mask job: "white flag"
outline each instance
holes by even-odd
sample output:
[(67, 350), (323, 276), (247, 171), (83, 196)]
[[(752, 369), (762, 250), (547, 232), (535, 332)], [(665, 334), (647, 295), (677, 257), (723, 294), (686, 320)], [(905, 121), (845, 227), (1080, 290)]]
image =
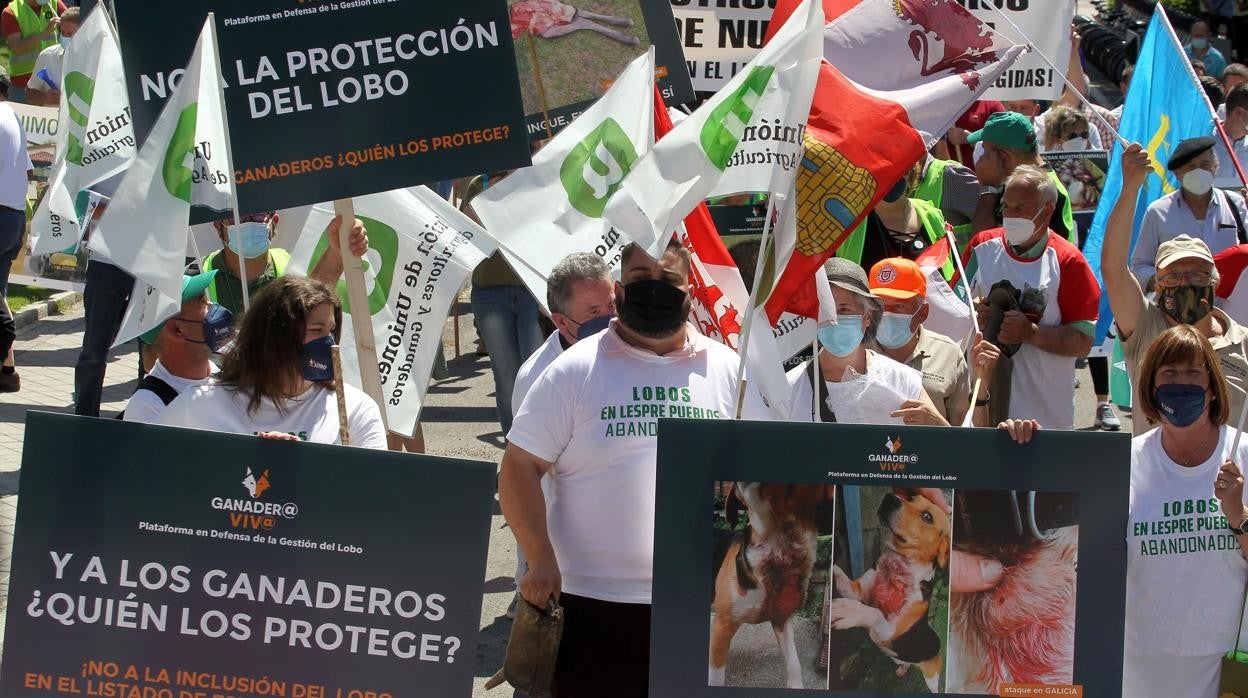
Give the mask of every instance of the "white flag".
[[(370, 248), (363, 262), (384, 404), (389, 430), (411, 436), (418, 423), (445, 322), (462, 286), (468, 281), (474, 268), (497, 248), (487, 232), (437, 194), (423, 186), (354, 198), (355, 211), (368, 231)], [(292, 254), (290, 270), (301, 273), (313, 268), (328, 247), (325, 230), (335, 215), (331, 204), (320, 204), (312, 209)], [(354, 341), (342, 342), (343, 378), (356, 387), (362, 386)], [(339, 281), (338, 293), (344, 304), (342, 337), (354, 337), (345, 283)]]
[(546, 281), (554, 266), (566, 256), (576, 252), (594, 252), (613, 268), (619, 263), (621, 247), (628, 242), (603, 219), (604, 208), (638, 158), (648, 152), (653, 143), (653, 92), (654, 59), (652, 50), (634, 60), (594, 105), (565, 128), (534, 156), (532, 166), (520, 169), (474, 198), (471, 206), (533, 295), (544, 307), (546, 303)]
[(90, 12), (65, 51), (59, 117), (59, 130), (49, 189), (31, 219), (31, 256), (50, 254), (75, 245), (83, 232), (74, 207), (74, 198), (84, 189), (120, 173), (130, 165), (137, 150), (118, 41), (106, 11)]
[(792, 19), (784, 25), (756, 57), (719, 92), (658, 142), (650, 153), (640, 159), (607, 205), (605, 218), (626, 236), (640, 245), (653, 257), (658, 258), (677, 226), (701, 201), (715, 190), (748, 128), (758, 120), (759, 105), (772, 99), (771, 95), (781, 90), (782, 81), (776, 74), (803, 70), (808, 67), (807, 54), (812, 32), (822, 39), (823, 15), (821, 3), (804, 0)]
[[(131, 305), (150, 297), (143, 284), (153, 287), (162, 298), (154, 301), (156, 309), (180, 306), (182, 279), (187, 249), (189, 212), (192, 204), (206, 204), (218, 210), (228, 209), (230, 198), (230, 167), (224, 132), (226, 118), (221, 97), (221, 79), (211, 16), (205, 23), (183, 77), (126, 174), (87, 245), (137, 278)], [(170, 316), (131, 308), (128, 313), (144, 319), (131, 328), (140, 334)], [(118, 341), (130, 339), (119, 334)]]

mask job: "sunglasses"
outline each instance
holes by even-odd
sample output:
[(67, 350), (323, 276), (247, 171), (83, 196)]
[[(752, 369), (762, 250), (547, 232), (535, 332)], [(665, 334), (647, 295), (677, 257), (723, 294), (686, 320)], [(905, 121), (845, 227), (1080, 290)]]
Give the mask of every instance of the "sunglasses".
[(1087, 139), (1089, 136), (1089, 131), (1085, 131), (1079, 132), (1074, 132), (1069, 134), (1067, 140), (1075, 138), (1082, 138)]

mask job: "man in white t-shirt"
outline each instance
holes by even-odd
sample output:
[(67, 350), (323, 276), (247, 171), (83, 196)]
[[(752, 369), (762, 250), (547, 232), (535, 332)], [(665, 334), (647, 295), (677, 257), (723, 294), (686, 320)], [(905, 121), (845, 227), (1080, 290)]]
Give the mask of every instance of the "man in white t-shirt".
[[(547, 368), (532, 387), (515, 418), (501, 467), (500, 496), (503, 510), (531, 566), (520, 581), (523, 599), (544, 609), (551, 596), (557, 596), (565, 611), (565, 625), (555, 672), (555, 695), (563, 697), (646, 698), (648, 683), (657, 421), (660, 417), (707, 419), (730, 418), (733, 408), (738, 357), (730, 349), (697, 333), (686, 323), (691, 310), (688, 251), (673, 243), (657, 262), (633, 244), (623, 248), (621, 285), (616, 290), (618, 317), (607, 329), (570, 347)], [(549, 475), (549, 499), (543, 494), (542, 475)]]
[(193, 276), (183, 275), (182, 303), (178, 314), (142, 335), (143, 343), (155, 347), (158, 357), (150, 372), (142, 380), (130, 399), (124, 412), (124, 421), (156, 423), (170, 402), (187, 389), (206, 384), (216, 369), (211, 360), (212, 354), (222, 346), (232, 333), (232, 316), (222, 308), (217, 311), (207, 298), (206, 289), (216, 275), (216, 270)]
[[(976, 306), (986, 337), (1013, 358), (1009, 387), (1008, 418), (1037, 420), (1046, 429), (1074, 429), (1074, 385), (1075, 358), (1085, 356), (1091, 348), (1101, 293), (1089, 266), (1079, 249), (1047, 226), (1058, 199), (1056, 188), (1045, 172), (1033, 166), (1019, 166), (1006, 181), (1003, 199), (1003, 227), (983, 231), (973, 238), (965, 254), (965, 267), (976, 296)], [(981, 399), (991, 400), (991, 391)]]
[(6, 71), (0, 67), (0, 363), (0, 393), (20, 391), (20, 381), (10, 352), (16, 337), (16, 327), (13, 314), (7, 303), (7, 284), (12, 264), (22, 247), (25, 229), (26, 200), (29, 178), (34, 168), (27, 150), (26, 135), (20, 120), (7, 102), (10, 80)]
[(59, 28), (60, 38), (58, 43), (42, 50), (36, 59), (35, 65), (27, 86), (27, 98), (29, 103), (37, 105), (54, 106), (59, 105), (63, 74), (64, 55), (72, 37), (77, 31), (79, 24), (79, 7), (68, 7), (61, 17)]

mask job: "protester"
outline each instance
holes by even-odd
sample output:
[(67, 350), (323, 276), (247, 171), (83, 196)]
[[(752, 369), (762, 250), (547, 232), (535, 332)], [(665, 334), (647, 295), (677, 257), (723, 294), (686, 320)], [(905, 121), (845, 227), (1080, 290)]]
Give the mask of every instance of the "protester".
[(1190, 62), (1193, 72), (1202, 84), (1202, 88), (1205, 84), (1202, 78), (1209, 77), (1204, 62), (1199, 60), (1192, 60)]
[[(247, 278), (249, 296), (254, 296), (270, 283), (285, 275), (290, 259), (290, 252), (270, 246), (280, 218), (276, 212), (271, 211), (241, 216), (237, 224), (230, 212), (213, 223), (223, 247), (210, 253), (203, 259), (202, 268), (205, 272), (216, 270), (220, 273), (207, 290), (210, 301), (220, 304), (238, 317), (245, 311), (242, 286), (239, 276), (239, 256), (243, 257)], [(340, 247), (339, 232), (341, 217), (336, 215), (327, 227), (328, 248), (307, 275), (331, 286), (336, 286), (344, 271)], [(351, 254), (362, 258), (368, 249), (368, 238), (362, 222), (356, 219), (350, 233), (349, 244)]]
[[(1190, 325), (1178, 325), (1163, 331), (1147, 349), (1138, 368), (1137, 412), (1158, 427), (1132, 440), (1131, 461), (1123, 696), (1135, 698), (1217, 698), (1222, 657), (1235, 645), (1248, 574), (1244, 557), (1248, 540), (1241, 464), (1248, 455), (1248, 442), (1232, 453), (1237, 428), (1229, 424), (1228, 388), (1213, 347), (1202, 333)], [(1193, 529), (1169, 525), (1186, 521), (1199, 524)], [(1189, 519), (1175, 519), (1180, 512)]]
[[(695, 332), (687, 322), (692, 307), (688, 283), (689, 253), (673, 242), (657, 262), (631, 243), (623, 249), (621, 280), (615, 300), (620, 316), (604, 331), (575, 343), (548, 367), (529, 391), (511, 429), (501, 468), (499, 501), (530, 566), (520, 582), (523, 599), (543, 609), (556, 596), (566, 613), (554, 678), (554, 695), (564, 698), (644, 698), (648, 692), (651, 587), (654, 531), (654, 484), (657, 452), (656, 419), (661, 416), (713, 419), (733, 417), (737, 358), (732, 350)], [(545, 497), (541, 484), (544, 475), (550, 478), (550, 498)]]
[[(234, 348), (227, 354), (215, 382), (183, 392), (165, 410), (157, 423), (237, 434), (254, 434), (265, 438), (331, 444), (341, 443), (331, 350), (341, 334), (342, 304), (330, 286), (314, 279), (292, 276), (281, 278), (267, 285), (256, 297), (241, 322)], [(379, 408), (367, 394), (344, 383), (347, 430), (351, 446), (385, 450), (386, 434)]]
[(1230, 92), (1238, 85), (1248, 83), (1248, 66), (1241, 63), (1230, 63), (1222, 73), (1221, 78), (1224, 90), (1229, 97)]
[(917, 264), (904, 258), (889, 258), (876, 263), (868, 275), (870, 292), (879, 298), (883, 306), (883, 313), (876, 331), (872, 348), (892, 360), (910, 367), (920, 373), (924, 390), (942, 417), (951, 425), (960, 425), (970, 407), (971, 376), (969, 368), (960, 346), (950, 338), (922, 327), (930, 310), (926, 301), (927, 278)]
[(1198, 80), (1202, 89), (1216, 112), (1223, 112), (1226, 93), (1221, 83), (1216, 77), (1198, 72)]
[[(1072, 28), (1070, 54), (1066, 78), (1068, 84), (1053, 107), (1064, 106), (1075, 110), (1086, 118), (1090, 127), (1089, 146), (1095, 150), (1107, 149), (1116, 139), (1115, 131), (1117, 123), (1111, 110), (1093, 103), (1088, 99), (1090, 91), (1088, 80), (1083, 68), (1083, 57), (1081, 51), (1081, 37), (1078, 31)], [(1037, 118), (1037, 134), (1039, 142), (1045, 142), (1044, 131), (1048, 117), (1047, 113)], [(1122, 86), (1122, 90), (1125, 96), (1126, 87)]]
[(1214, 254), (1237, 244), (1244, 232), (1244, 222), (1248, 220), (1248, 209), (1240, 193), (1216, 190), (1213, 186), (1221, 164), (1214, 150), (1215, 137), (1206, 136), (1184, 140), (1177, 145), (1167, 163), (1167, 168), (1181, 184), (1180, 190), (1167, 194), (1149, 205), (1143, 217), (1138, 238), (1131, 257), (1131, 268), (1141, 287), (1148, 291), (1154, 291), (1155, 261), (1161, 243), (1181, 235), (1186, 235), (1203, 241)]
[(1134, 65), (1127, 65), (1123, 72), (1119, 82), (1119, 88), (1124, 98), (1124, 102), (1120, 104), (1110, 111), (1109, 115), (1111, 124), (1117, 129), (1121, 123), (1122, 112), (1125, 105), (1125, 98), (1129, 89), (1134, 72)]
[(1230, 90), (1224, 105), (1225, 113), (1222, 117), (1223, 127), (1234, 148), (1234, 157), (1230, 154), (1221, 138), (1215, 135), (1214, 154), (1219, 165), (1214, 181), (1214, 187), (1238, 190), (1245, 186), (1235, 166), (1236, 159), (1242, 168), (1248, 169), (1248, 84), (1240, 84)]
[(1221, 52), (1211, 44), (1210, 39), (1212, 34), (1209, 24), (1203, 20), (1198, 20), (1192, 24), (1189, 32), (1190, 40), (1183, 48), (1189, 60), (1203, 63), (1207, 74), (1213, 76), (1222, 76), (1227, 67), (1227, 61)]
[(1099, 145), (1092, 145), (1090, 135), (1095, 132), (1090, 129), (1088, 118), (1073, 108), (1057, 105), (1047, 112), (1046, 127), (1040, 152), (1063, 151), (1082, 151), (1090, 149), (1099, 149)]
[[(1132, 225), (1139, 190), (1152, 170), (1148, 155), (1139, 144), (1132, 144), (1124, 152), (1122, 158), (1122, 192), (1106, 224), (1101, 261), (1102, 278), (1123, 346), (1127, 372), (1134, 385), (1139, 385), (1144, 376), (1138, 370), (1147, 348), (1166, 328), (1189, 323), (1210, 342), (1221, 362), (1220, 372), (1231, 382), (1226, 389), (1232, 412), (1238, 415), (1244, 400), (1244, 386), (1248, 384), (1248, 365), (1242, 345), (1248, 338), (1248, 332), (1212, 303), (1218, 275), (1209, 247), (1202, 241), (1183, 234), (1160, 244), (1154, 260), (1158, 290), (1155, 302), (1149, 300), (1128, 264)], [(1151, 427), (1145, 415), (1139, 413), (1133, 420), (1137, 437)]]
[(20, 391), (20, 377), (16, 370), (12, 354), (12, 348), (16, 338), (16, 326), (13, 312), (8, 304), (7, 289), (12, 264), (21, 252), (25, 232), (27, 183), (33, 172), (33, 165), (28, 154), (25, 131), (19, 118), (8, 103), (10, 77), (0, 67), (0, 363), (0, 393)]
[(157, 358), (151, 370), (141, 381), (127, 404), (123, 417), (125, 421), (152, 423), (157, 422), (167, 405), (183, 392), (207, 383), (216, 370), (211, 357), (227, 344), (233, 333), (233, 318), (229, 311), (207, 300), (206, 290), (218, 272), (211, 271), (205, 274), (183, 275), (181, 304), (178, 314), (141, 336), (144, 343), (156, 348)]
[[(837, 250), (837, 256), (847, 259), (861, 266), (870, 266), (883, 259), (894, 257), (916, 259), (934, 245), (946, 238), (946, 221), (938, 208), (924, 200), (909, 198), (917, 186), (922, 167), (921, 163), (911, 168), (891, 189)], [(950, 259), (943, 264), (942, 272), (946, 279), (953, 278), (955, 269)]]
[(1078, 240), (1069, 198), (1064, 186), (1040, 156), (1034, 128), (1026, 117), (1009, 112), (992, 115), (984, 128), (969, 135), (967, 141), (984, 144), (984, 154), (975, 164), (976, 173), (981, 184), (981, 194), (973, 225), (977, 233), (1003, 226), (1002, 201), (1002, 186), (1016, 169), (1023, 166), (1030, 166), (1038, 169), (1050, 179), (1058, 198), (1048, 223), (1049, 227), (1073, 243)]
[[(89, 251), (83, 295), (84, 317), (84, 328), (81, 348), (74, 368), (74, 411), (76, 415), (98, 417), (105, 377), (108, 353), (121, 326), (136, 280), (129, 274), (98, 253)], [(93, 187), (92, 194), (102, 199), (95, 209), (84, 233), (84, 243), (88, 241), (95, 225), (107, 208), (109, 196), (114, 192), (120, 178), (114, 177)]]
[[(813, 358), (786, 373), (789, 389), (789, 421), (834, 421), (843, 423), (949, 425), (924, 388), (922, 373), (870, 349), (884, 315), (881, 298), (872, 294), (864, 270), (849, 260), (834, 256), (823, 265), (836, 304), (837, 324), (818, 328), (818, 381)], [(752, 390), (746, 402), (743, 415), (750, 419), (772, 419), (760, 392)], [(814, 391), (817, 386), (821, 399), (816, 403)], [(813, 414), (818, 403), (819, 415)]]
[[(513, 419), (512, 398), (516, 376), (522, 363), (540, 347), (545, 338), (540, 323), (541, 309), (521, 279), (498, 250), (473, 271), (470, 301), (477, 330), (490, 357), (490, 365), (495, 385), (495, 399), (498, 419), (504, 435), (510, 431)], [(492, 182), (501, 179), (502, 173), (476, 177), (469, 182), (461, 207), (472, 219), (480, 221), (471, 209), (471, 200)]]
[(27, 84), (34, 70), (38, 56), (44, 49), (58, 45), (58, 31), (62, 16), (67, 10), (65, 3), (59, 0), (11, 0), (0, 13), (0, 29), (3, 33), (10, 53), (8, 68), (12, 83), (7, 98), (16, 102), (25, 102)]
[(983, 128), (992, 115), (1005, 111), (1005, 107), (1001, 102), (993, 100), (976, 100), (945, 134), (945, 139), (951, 147), (950, 151), (951, 159), (955, 159), (968, 168), (975, 169), (974, 144), (967, 141), (968, 134)]
[[(1075, 358), (1086, 356), (1092, 345), (1100, 292), (1089, 265), (1077, 248), (1048, 227), (1060, 199), (1051, 178), (1035, 166), (1019, 165), (1006, 180), (1003, 201), (1004, 227), (977, 233), (965, 255), (965, 268), (972, 282), (980, 328), (1012, 361), (1007, 415), (1012, 418), (1036, 420), (1048, 428), (1070, 429), (1074, 427), (1074, 387)], [(995, 397), (991, 389), (985, 399)]]
[(71, 39), (79, 28), (79, 7), (69, 7), (62, 13), (59, 26), (60, 38), (58, 44), (44, 49), (39, 53), (27, 86), (27, 99), (31, 104), (51, 106), (58, 106), (60, 99), (60, 90), (62, 85), (64, 56)]
[(927, 152), (920, 167), (920, 179), (910, 198), (925, 201), (939, 209), (948, 224), (952, 226), (960, 246), (964, 244), (971, 236), (971, 225), (978, 203), (980, 185), (974, 171), (953, 160), (940, 159)]

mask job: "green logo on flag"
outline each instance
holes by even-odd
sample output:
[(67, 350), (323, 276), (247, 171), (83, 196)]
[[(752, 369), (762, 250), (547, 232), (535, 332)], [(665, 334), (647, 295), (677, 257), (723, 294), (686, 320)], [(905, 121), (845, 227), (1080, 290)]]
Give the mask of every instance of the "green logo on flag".
[[(368, 297), (370, 315), (374, 315), (386, 306), (397, 260), (398, 246), (398, 234), (393, 228), (377, 220), (357, 215), (367, 230), (369, 246), (369, 253), (362, 259), (362, 263), (366, 284), (372, 284)], [(309, 270), (314, 269), (329, 247), (328, 234), (322, 233), (308, 265)], [(344, 314), (350, 314), (348, 294), (345, 280), (339, 280), (337, 287), (337, 294), (342, 301)], [(373, 264), (374, 252), (379, 259), (380, 266)]]
[(610, 197), (616, 192), (625, 176), (631, 169), (638, 157), (633, 144), (619, 124), (614, 119), (608, 118), (575, 147), (565, 159), (560, 169), (560, 178), (572, 206), (581, 213), (592, 218), (601, 218)]
[(755, 108), (774, 72), (774, 68), (770, 66), (756, 66), (737, 89), (712, 111), (700, 134), (700, 142), (712, 164), (721, 171), (725, 170), (747, 127), (753, 116)]
[(93, 97), (94, 79), (80, 72), (75, 71), (67, 74), (63, 82), (71, 122), (68, 126), (68, 139), (66, 153), (66, 160), (81, 167), (84, 152), (83, 141), (88, 123), (88, 113)]
[(167, 189), (171, 195), (190, 204), (192, 187), (193, 173), (186, 160), (194, 155), (197, 115), (197, 103), (186, 107), (179, 116), (174, 133), (165, 153), (162, 170), (163, 179)]

